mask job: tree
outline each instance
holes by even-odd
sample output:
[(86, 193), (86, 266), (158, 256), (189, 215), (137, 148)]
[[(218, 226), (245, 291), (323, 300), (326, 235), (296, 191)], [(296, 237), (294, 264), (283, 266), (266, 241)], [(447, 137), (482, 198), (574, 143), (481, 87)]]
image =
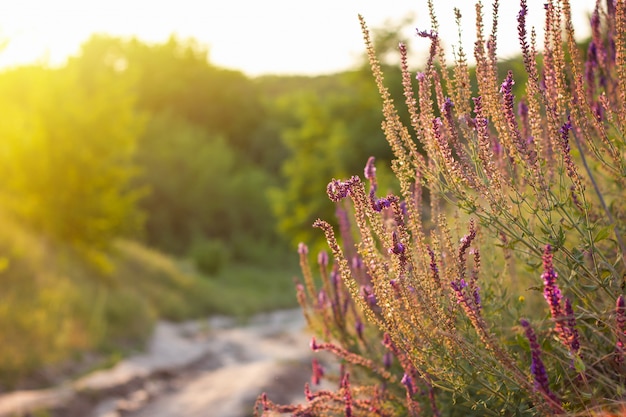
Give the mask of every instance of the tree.
[(130, 191), (129, 182), (136, 172), (131, 162), (137, 138), (142, 128), (142, 119), (135, 113), (133, 96), (125, 85), (103, 74), (90, 85), (83, 84), (81, 68), (70, 64), (66, 68), (54, 70), (37, 67), (23, 68), (4, 73), (0, 77), (0, 108), (3, 116), (0, 120), (0, 134), (3, 139), (0, 145), (0, 194), (4, 203), (28, 224), (51, 237), (82, 247), (102, 249), (108, 246), (112, 238), (139, 229), (141, 218), (136, 208), (139, 191)]

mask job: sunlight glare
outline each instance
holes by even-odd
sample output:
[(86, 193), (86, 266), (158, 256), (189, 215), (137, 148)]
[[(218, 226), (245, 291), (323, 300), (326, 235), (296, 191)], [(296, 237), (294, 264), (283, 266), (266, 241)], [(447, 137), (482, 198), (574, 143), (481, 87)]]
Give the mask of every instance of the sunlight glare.
[[(426, 1), (405, 0), (383, 3), (377, 0), (347, 1), (320, 0), (314, 4), (280, 0), (252, 1), (248, 0), (199, 2), (194, 0), (167, 2), (110, 0), (104, 1), (58, 0), (54, 2), (42, 0), (28, 0), (20, 2), (14, 1), (0, 5), (0, 40), (10, 40), (9, 44), (0, 54), (0, 68), (35, 62), (61, 66), (69, 56), (77, 53), (81, 45), (93, 32), (125, 37), (136, 36), (147, 42), (163, 42), (173, 33), (183, 38), (192, 37), (209, 47), (211, 61), (218, 65), (242, 70), (251, 76), (267, 73), (292, 74), (313, 74), (334, 72), (350, 68), (363, 53), (362, 39), (356, 15), (362, 13), (371, 27), (381, 26), (386, 20), (398, 21), (409, 13), (416, 15), (415, 23), (403, 34), (412, 41), (413, 48), (423, 53), (427, 48), (425, 41), (415, 39), (414, 28), (430, 29)], [(454, 6), (463, 12), (464, 48), (470, 59), (474, 38), (474, 2), (466, 0), (436, 2), (437, 17), (448, 48), (457, 42), (453, 13)], [(515, 24), (519, 3), (515, 1), (500, 2), (499, 52), (502, 56), (511, 56), (518, 51)], [(579, 38), (588, 35), (588, 16), (594, 2), (587, 0), (571, 0), (572, 8)], [(543, 14), (543, 0), (529, 0), (528, 24), (536, 27), (540, 45)], [(490, 31), (491, 2), (487, 0), (484, 8), (486, 31)]]

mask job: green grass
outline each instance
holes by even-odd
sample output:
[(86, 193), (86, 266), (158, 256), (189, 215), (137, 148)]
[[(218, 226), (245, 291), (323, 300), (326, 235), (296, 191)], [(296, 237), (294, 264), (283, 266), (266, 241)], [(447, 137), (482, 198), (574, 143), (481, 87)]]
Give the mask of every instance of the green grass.
[(217, 286), (218, 290), (214, 295), (212, 304), (219, 312), (244, 318), (254, 313), (281, 308), (291, 308), (297, 306), (293, 278), (300, 275), (296, 264), (290, 265), (279, 264), (277, 267), (268, 269), (259, 269), (253, 266), (245, 265), (232, 265), (227, 267), (217, 276), (212, 278), (212, 282)]
[[(236, 265), (226, 266), (219, 275), (212, 277), (202, 275), (189, 266), (189, 262), (178, 260), (131, 241), (117, 241), (111, 254), (89, 253), (46, 239), (19, 225), (0, 212), (0, 283), (0, 327), (3, 341), (0, 345), (0, 391), (25, 386), (45, 386), (55, 378), (32, 377), (41, 374), (53, 375), (86, 369), (83, 358), (89, 357), (92, 362), (86, 366), (97, 367), (142, 348), (158, 319), (181, 320), (216, 314), (234, 315), (242, 319), (257, 312), (297, 305), (292, 280), (297, 270), (295, 263), (277, 262), (275, 267), (259, 267)], [(99, 363), (93, 363), (93, 357), (100, 358)]]

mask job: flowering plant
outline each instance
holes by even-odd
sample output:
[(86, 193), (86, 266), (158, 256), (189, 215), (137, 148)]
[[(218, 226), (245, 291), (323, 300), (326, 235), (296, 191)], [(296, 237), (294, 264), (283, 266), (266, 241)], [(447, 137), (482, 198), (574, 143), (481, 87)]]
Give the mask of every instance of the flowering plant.
[[(341, 237), (322, 219), (313, 224), (324, 232), (335, 262), (325, 253), (318, 254), (319, 280), (312, 274), (306, 245), (299, 246), (304, 282), (298, 286), (298, 297), (309, 325), (318, 335), (311, 344), (313, 351), (331, 351), (341, 362), (336, 391), (305, 388), (306, 404), (281, 406), (261, 395), (255, 412), (287, 412), (297, 415), (393, 416), (398, 415), (515, 415), (596, 414), (626, 411), (626, 310), (624, 296), (626, 277), (626, 212), (622, 204), (626, 182), (626, 0), (597, 1), (591, 20), (592, 37), (584, 59), (575, 40), (569, 0), (546, 1), (543, 52), (539, 55), (535, 31), (526, 29), (527, 4), (521, 0), (517, 26), (524, 66), (525, 91), (522, 97), (514, 97), (515, 74), (510, 70), (502, 80), (498, 75), (497, 46), (498, 0), (493, 1), (492, 33), (485, 35), (482, 3), (476, 4), (476, 97), (472, 97), (469, 67), (462, 47), (458, 48), (452, 70), (448, 72), (432, 0), (428, 0), (433, 30), (417, 32), (431, 44), (425, 68), (414, 77), (408, 69), (406, 46), (399, 45), (406, 102), (412, 126), (403, 126), (383, 80), (383, 75), (363, 19), (361, 23), (373, 74), (383, 101), (383, 129), (396, 158), (392, 164), (400, 192), (379, 198), (374, 159), (368, 160), (363, 174), (369, 185), (357, 176), (328, 183), (328, 197), (337, 203)], [(314, 383), (325, 377), (321, 363), (314, 361)]]

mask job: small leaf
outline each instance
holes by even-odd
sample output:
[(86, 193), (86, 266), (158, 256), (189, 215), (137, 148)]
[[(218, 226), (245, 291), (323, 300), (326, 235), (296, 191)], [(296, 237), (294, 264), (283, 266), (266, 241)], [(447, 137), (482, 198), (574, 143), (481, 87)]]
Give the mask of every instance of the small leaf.
[(586, 367), (584, 363), (580, 357), (579, 356), (575, 356), (574, 361), (574, 366), (575, 370), (579, 373), (584, 373), (586, 369)]
[(594, 238), (594, 243), (605, 239), (609, 237), (611, 232), (611, 228), (612, 227), (608, 226), (599, 230), (595, 237)]

